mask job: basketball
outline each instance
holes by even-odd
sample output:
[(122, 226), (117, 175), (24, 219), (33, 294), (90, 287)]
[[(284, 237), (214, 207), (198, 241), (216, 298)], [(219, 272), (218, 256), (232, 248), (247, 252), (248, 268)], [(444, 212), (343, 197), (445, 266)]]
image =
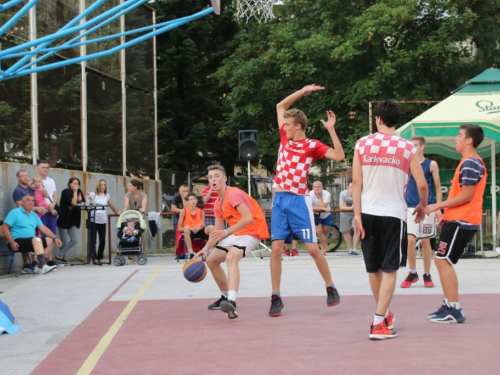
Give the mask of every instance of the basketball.
[(196, 283), (202, 281), (205, 277), (207, 273), (207, 268), (205, 263), (198, 259), (194, 259), (189, 261), (184, 265), (183, 270), (183, 274), (186, 279), (191, 282)]

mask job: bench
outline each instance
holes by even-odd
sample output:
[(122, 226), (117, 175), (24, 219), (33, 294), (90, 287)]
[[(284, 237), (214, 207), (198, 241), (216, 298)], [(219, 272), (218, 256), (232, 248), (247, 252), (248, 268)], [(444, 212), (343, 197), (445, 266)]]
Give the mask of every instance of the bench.
[[(10, 256), (9, 268), (7, 273), (9, 274), (12, 268), (14, 269), (15, 277), (18, 277), (17, 268), (15, 262), (15, 255), (16, 253), (8, 249), (5, 244), (5, 249), (1, 248), (3, 241), (0, 241), (0, 257), (5, 256)], [(3, 221), (1, 219), (0, 221), (0, 238), (4, 238), (2, 230)]]

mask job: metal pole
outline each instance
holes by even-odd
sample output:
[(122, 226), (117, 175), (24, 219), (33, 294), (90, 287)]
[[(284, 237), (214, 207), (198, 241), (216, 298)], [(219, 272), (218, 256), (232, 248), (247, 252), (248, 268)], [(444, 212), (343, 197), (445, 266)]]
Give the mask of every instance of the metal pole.
[(373, 132), (373, 125), (372, 118), (373, 120), (372, 107), (372, 103), (370, 100), (369, 105), (369, 133), (372, 134)]
[[(82, 137), (82, 166), (83, 172), (87, 172), (88, 160), (88, 133), (87, 110), (87, 75), (86, 68), (87, 64), (86, 61), (82, 61), (81, 64), (81, 115)], [(80, 12), (84, 13), (86, 6), (86, 0), (80, 0)], [(80, 48), (80, 56), (86, 56), (86, 45), (82, 45)], [(81, 25), (87, 21), (85, 17), (80, 20)], [(80, 34), (84, 34), (84, 30), (80, 30)], [(85, 35), (82, 39), (82, 42), (86, 40)]]
[[(38, 101), (37, 78), (37, 73), (30, 74), (31, 98), (31, 117), (32, 139), (32, 165), (36, 165), (38, 160), (39, 154), (39, 144), (38, 121)], [(34, 6), (29, 9), (29, 35), (30, 41), (36, 40), (37, 29), (36, 28), (36, 6)], [(36, 58), (35, 54), (31, 59), (33, 62)], [(34, 50), (35, 46), (30, 49)]]
[[(154, 109), (154, 149), (155, 171), (155, 180), (159, 180), (158, 149), (158, 144), (157, 121), (158, 117), (157, 110), (157, 66), (156, 62), (157, 58), (156, 51), (156, 37), (153, 37), (153, 71), (154, 79), (153, 83)], [(152, 11), (152, 23), (156, 25), (156, 11)]]
[[(126, 53), (125, 48), (120, 51), (121, 86), (122, 90), (122, 174), (125, 178), (127, 169), (126, 136), (126, 72), (126, 67), (125, 63)], [(122, 34), (125, 30), (125, 15), (120, 16), (120, 27)], [(125, 44), (125, 36), (120, 37), (121, 44)], [(123, 4), (124, 0), (120, 0), (120, 4)]]
[(496, 155), (495, 140), (491, 138), (491, 156), (492, 178), (492, 226), (493, 246), (494, 250), (497, 246), (497, 214), (496, 185), (497, 187), (496, 180)]
[(251, 169), (250, 160), (247, 161), (248, 177), (248, 193), (251, 197), (251, 174), (250, 167)]

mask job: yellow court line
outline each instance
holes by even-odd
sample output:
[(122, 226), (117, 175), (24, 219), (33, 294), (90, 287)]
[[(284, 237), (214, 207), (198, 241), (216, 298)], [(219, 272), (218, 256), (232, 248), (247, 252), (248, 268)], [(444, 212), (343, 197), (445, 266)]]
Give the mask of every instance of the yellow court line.
[(91, 373), (117, 333), (140, 299), (144, 294), (150, 285), (158, 275), (164, 265), (160, 265), (142, 286), (125, 308), (117, 319), (100, 341), (93, 351), (86, 360), (77, 373), (77, 375), (84, 375)]

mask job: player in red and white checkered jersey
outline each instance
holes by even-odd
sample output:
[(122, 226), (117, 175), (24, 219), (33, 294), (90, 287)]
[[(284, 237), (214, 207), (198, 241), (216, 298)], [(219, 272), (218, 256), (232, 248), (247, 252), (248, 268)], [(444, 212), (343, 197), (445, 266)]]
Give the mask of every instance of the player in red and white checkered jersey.
[(373, 294), (376, 301), (376, 308), (369, 338), (375, 340), (394, 338), (398, 335), (393, 328), (394, 314), (388, 310), (396, 282), (396, 275), (400, 265), (406, 263), (407, 238), (406, 233), (406, 209), (405, 192), (410, 170), (415, 179), (421, 203), (414, 209), (416, 223), (424, 219), (428, 191), (427, 184), (419, 159), (414, 157), (416, 149), (412, 142), (406, 140), (396, 134), (395, 127), (400, 117), (400, 110), (398, 104), (392, 101), (384, 101), (379, 103), (374, 111), (378, 132), (362, 138), (357, 142), (353, 159), (353, 172), (352, 190), (355, 231), (360, 234), (365, 264)]
[(283, 247), (285, 242), (291, 243), (293, 233), (305, 244), (309, 254), (313, 257), (327, 287), (327, 305), (332, 306), (340, 303), (340, 298), (334, 286), (328, 264), (325, 257), (320, 251), (317, 244), (311, 199), (308, 194), (308, 187), (307, 180), (311, 166), (316, 160), (325, 158), (338, 161), (342, 161), (345, 157), (343, 149), (335, 130), (336, 116), (331, 110), (327, 111), (328, 121), (321, 120), (331, 139), (333, 144), (332, 148), (316, 140), (306, 138), (305, 132), (307, 124), (307, 117), (303, 112), (297, 109), (289, 109), (292, 104), (303, 96), (312, 92), (325, 89), (322, 86), (309, 85), (290, 95), (277, 104), (277, 116), (281, 139), (279, 151), (275, 181), (277, 186), (272, 208), (271, 219), (271, 230), (272, 248), (271, 263), (272, 295), (270, 316), (279, 316), (284, 305), (280, 296), (280, 286), (282, 266), (281, 261)]

